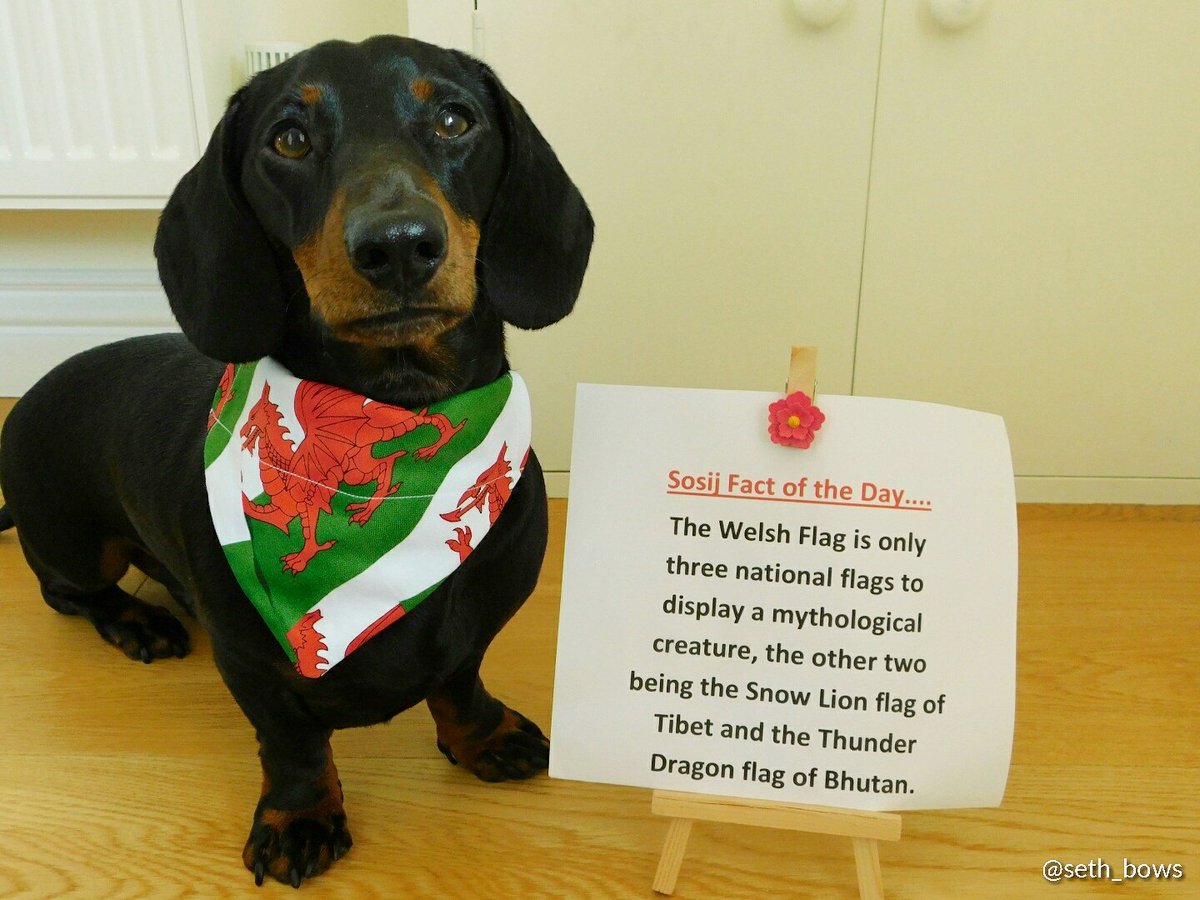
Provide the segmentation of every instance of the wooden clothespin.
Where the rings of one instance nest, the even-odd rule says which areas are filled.
[[[823,412],[815,405],[817,348],[809,346],[792,346],[785,397],[770,403],[768,410],[768,433],[772,441],[780,445],[805,449],[811,446],[816,432],[826,420]]]
[[[818,348],[813,346],[792,346],[789,373],[786,386],[786,394],[790,395],[798,390],[804,393],[815,403],[816,395],[816,381]]]

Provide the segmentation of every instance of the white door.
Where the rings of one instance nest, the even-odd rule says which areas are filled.
[[[937,27],[923,2],[887,3],[863,282],[862,323],[854,387],[856,393],[920,398],[1000,412],[1006,418],[1025,498],[1151,502],[1200,502],[1200,18],[1200,4],[1184,0],[1129,3],[1124,0],[1005,0],[988,4],[980,20],[956,33]]]

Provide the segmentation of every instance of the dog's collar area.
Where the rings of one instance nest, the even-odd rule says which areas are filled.
[[[214,398],[205,450],[205,473],[214,528],[239,583],[300,673],[317,678],[427,598],[471,553],[500,516],[527,461],[531,426],[528,394],[520,377],[512,371],[491,383],[416,410],[391,405],[330,385],[299,379],[272,358],[226,367]]]

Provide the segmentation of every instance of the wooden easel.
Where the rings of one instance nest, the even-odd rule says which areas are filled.
[[[668,895],[673,893],[694,820],[702,820],[850,837],[852,842],[860,894],[863,900],[884,900],[877,842],[898,840],[901,835],[901,815],[893,813],[847,810],[826,807],[656,790],[652,793],[651,812],[671,819],[653,884],[655,892]],[[792,347],[786,394],[800,390],[815,400],[817,347]]]
[[[655,790],[652,794],[651,812],[671,818],[653,884],[654,891],[668,895],[673,893],[694,819],[849,837],[852,841],[860,895],[865,900],[884,900],[877,842],[881,840],[895,841],[901,837],[901,815],[893,813],[847,810],[816,806]]]

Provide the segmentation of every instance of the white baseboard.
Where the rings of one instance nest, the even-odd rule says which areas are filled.
[[[0,395],[17,397],[56,364],[85,349],[135,335],[177,330],[155,271],[147,270],[64,269],[60,270],[0,270]]]
[[[1200,505],[1200,478],[1110,477],[1017,476],[1016,482],[1018,502],[1027,503],[1141,504],[1152,505]]]
[[[569,488],[570,475],[569,471],[547,471],[544,473],[548,496],[552,498],[568,498]]]

